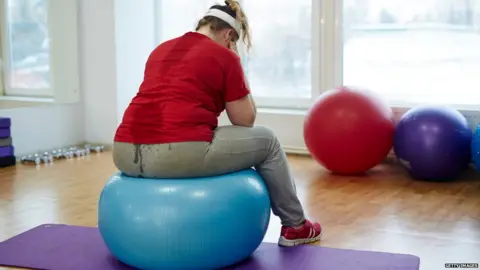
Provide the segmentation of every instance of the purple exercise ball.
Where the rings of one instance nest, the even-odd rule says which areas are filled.
[[[398,123],[396,128],[394,142],[394,150],[396,155],[399,160],[407,169],[413,178],[430,181],[447,181],[454,180],[462,171],[466,169],[470,161],[471,155],[471,150],[472,132],[465,117],[461,113],[454,109],[446,107],[434,106],[428,107],[424,106],[411,109],[404,115]]]

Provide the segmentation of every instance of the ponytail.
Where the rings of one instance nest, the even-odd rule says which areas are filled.
[[[225,0],[225,4],[228,6],[235,12],[236,16],[236,20],[240,22],[241,28],[241,33],[238,33],[242,40],[246,46],[247,50],[251,50],[250,49],[252,45],[251,29],[249,23],[248,18],[245,13],[241,7],[239,2],[234,0]]]

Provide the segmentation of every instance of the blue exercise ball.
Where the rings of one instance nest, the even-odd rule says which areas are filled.
[[[480,123],[476,128],[473,137],[471,147],[471,158],[477,171],[480,171]]]
[[[229,174],[212,177],[184,179],[160,179],[134,178],[118,173],[112,176],[102,190],[98,207],[98,225],[101,236],[112,255],[125,264],[142,269],[215,269],[230,266],[246,259],[259,247],[266,233],[270,218],[270,201],[268,192],[263,180],[255,170],[251,169]]]
[[[434,106],[424,106],[411,109],[405,113],[398,123],[396,128],[394,142],[394,150],[396,155],[400,161],[408,170],[413,178],[430,181],[447,181],[454,180],[463,170],[467,168],[470,160],[471,152],[470,150],[472,138],[472,132],[465,117],[461,113],[454,109],[448,107]]]

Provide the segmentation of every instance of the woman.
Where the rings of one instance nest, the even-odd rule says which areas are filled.
[[[279,242],[281,246],[293,246],[320,240],[322,229],[320,224],[311,222],[305,218],[302,206],[297,197],[294,183],[289,169],[286,155],[272,131],[264,127],[254,126],[256,115],[256,107],[250,92],[235,45],[240,37],[248,48],[252,45],[247,18],[237,1],[227,0],[225,5],[213,5],[204,17],[199,21],[195,32],[190,32],[161,44],[152,52],[146,64],[144,79],[137,94],[131,102],[116,133],[113,153],[115,164],[119,170],[128,175],[136,177],[161,178],[186,178],[219,175],[254,167],[263,178],[270,193],[273,213],[280,217],[283,226]],[[225,109],[233,126],[218,127],[218,118]]]

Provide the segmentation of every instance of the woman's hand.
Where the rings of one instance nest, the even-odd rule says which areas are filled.
[[[236,43],[232,41],[229,43],[229,49],[231,50],[238,55],[239,55]]]

